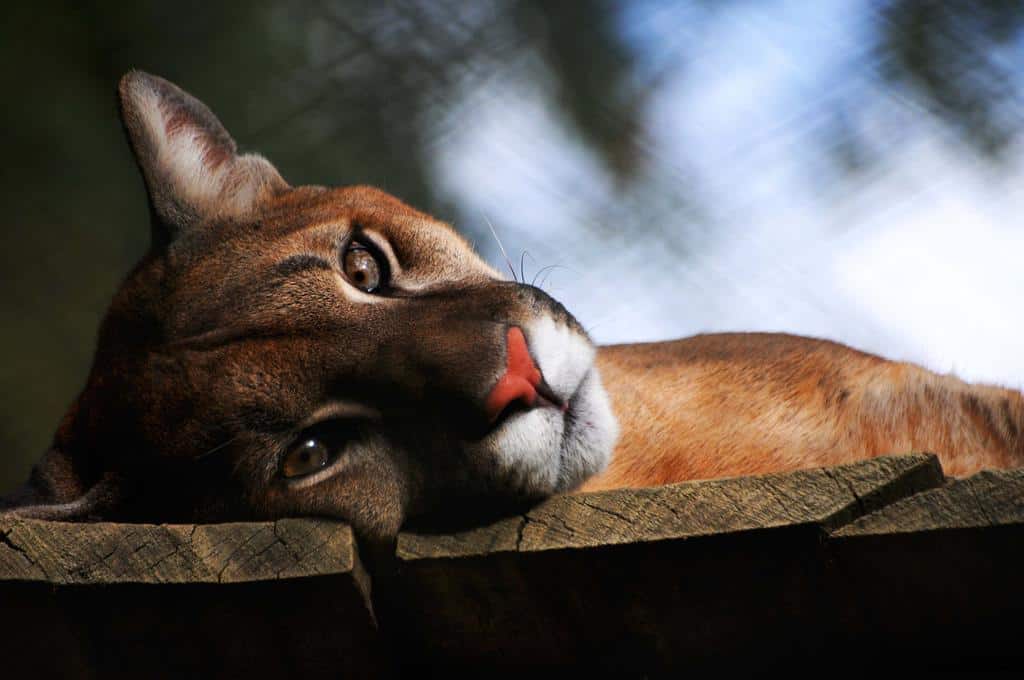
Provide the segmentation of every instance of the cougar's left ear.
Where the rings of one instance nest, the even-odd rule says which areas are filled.
[[[0,497],[0,520],[11,518],[22,518],[73,521],[101,518],[117,506],[121,490],[117,479],[112,476],[103,476],[93,481],[85,480],[75,466],[71,458],[58,449],[52,448],[34,465],[28,481],[10,494]]]
[[[155,245],[166,244],[182,231],[211,220],[245,219],[265,198],[288,187],[276,169],[263,157],[251,154],[238,155],[235,142],[207,106],[164,79],[139,71],[131,71],[122,78],[119,87],[121,118],[147,188],[153,219]]]

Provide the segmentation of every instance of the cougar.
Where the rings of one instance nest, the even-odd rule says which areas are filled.
[[[926,450],[937,453],[949,475],[1022,464],[1022,394],[997,387],[976,386],[826,341],[778,334],[703,335],[671,342],[595,347],[577,320],[558,302],[536,287],[503,279],[451,227],[372,187],[293,187],[260,155],[239,154],[232,138],[206,106],[162,78],[134,71],[119,82],[121,118],[149,197],[152,248],[124,281],[102,323],[90,377],[27,482],[4,501],[9,515],[67,520],[212,521],[315,515],[342,518],[370,539],[392,537],[408,519],[446,510],[458,512],[563,493],[833,465],[883,454]]]

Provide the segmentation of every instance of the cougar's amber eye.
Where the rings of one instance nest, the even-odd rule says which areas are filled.
[[[381,266],[374,254],[364,246],[354,242],[346,248],[343,262],[345,275],[353,285],[365,292],[371,293],[377,291],[381,285],[383,276]]]
[[[286,454],[282,464],[281,471],[282,475],[287,478],[302,476],[310,474],[323,468],[330,462],[330,452],[326,445],[314,437],[303,441]]]

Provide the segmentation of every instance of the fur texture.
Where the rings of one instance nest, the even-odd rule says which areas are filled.
[[[654,485],[687,479],[745,475],[839,464],[881,455],[924,451],[937,453],[947,474],[961,477],[983,469],[1024,466],[1024,400],[1019,392],[991,386],[968,384],[952,376],[941,376],[911,364],[891,362],[833,342],[780,334],[706,334],[673,342],[600,347],[597,363],[624,429],[608,470],[586,482],[584,490]]]

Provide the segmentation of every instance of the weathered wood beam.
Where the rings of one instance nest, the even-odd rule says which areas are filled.
[[[864,463],[770,475],[682,483],[653,488],[620,490],[553,497],[521,516],[504,519],[492,525],[453,534],[401,533],[397,545],[397,559],[410,563],[433,558],[460,558],[509,551],[527,552],[604,546],[696,537],[808,524],[828,531],[895,500],[944,483],[944,478],[936,457],[922,454],[877,458]]]
[[[199,525],[74,524],[28,520],[0,520],[0,595],[6,632],[0,638],[1,655],[6,677],[167,677],[227,675],[333,677],[349,672],[367,676],[383,671],[379,638],[369,595],[369,580],[361,564],[351,528],[339,522],[285,519],[276,522]]]
[[[877,536],[889,536],[906,533],[945,532],[967,529],[991,529],[1024,525],[1024,469],[1001,471],[984,471],[965,479],[954,480],[940,488],[920,493],[885,506],[870,514],[854,521],[835,532],[835,537],[846,538]],[[1020,555],[1024,559],[1024,545]]]
[[[1024,620],[1024,469],[1005,471],[986,471],[890,504],[837,530],[830,540],[831,600],[836,603],[832,623],[845,641],[860,650],[863,664],[882,658],[948,660],[950,666],[963,670],[983,668],[1019,671],[1024,658],[1019,639],[1020,620]]]
[[[386,625],[402,631],[402,646],[424,666],[550,665],[624,671],[682,669],[705,663],[763,664],[797,655],[818,653],[828,646],[823,634],[830,607],[819,595],[826,584],[824,543],[828,532],[889,503],[946,482],[935,457],[926,455],[887,457],[829,469],[679,484],[654,489],[622,490],[553,498],[521,516],[505,519],[490,526],[453,534],[402,533],[398,539],[396,576],[377,599]]]
[[[198,525],[163,525],[55,522],[0,519],[0,580],[44,581],[53,585],[137,583],[233,583],[330,574],[350,574],[356,587],[368,591],[350,527],[337,522],[284,519],[275,522]]]
[[[1024,471],[986,472],[964,480],[946,480],[932,455],[881,458],[837,468],[552,498],[527,512],[474,529],[446,534],[402,533],[392,562],[378,563],[372,590],[349,526],[309,518],[260,523],[186,526],[62,523],[0,519],[0,598],[7,630],[0,638],[0,657],[8,675],[96,677],[211,675],[370,676],[417,669],[557,667],[636,673],[806,663],[831,657],[856,665],[987,667],[1020,664],[1024,653],[1013,637],[1024,612],[1024,590],[1019,585],[1024,556]]]

